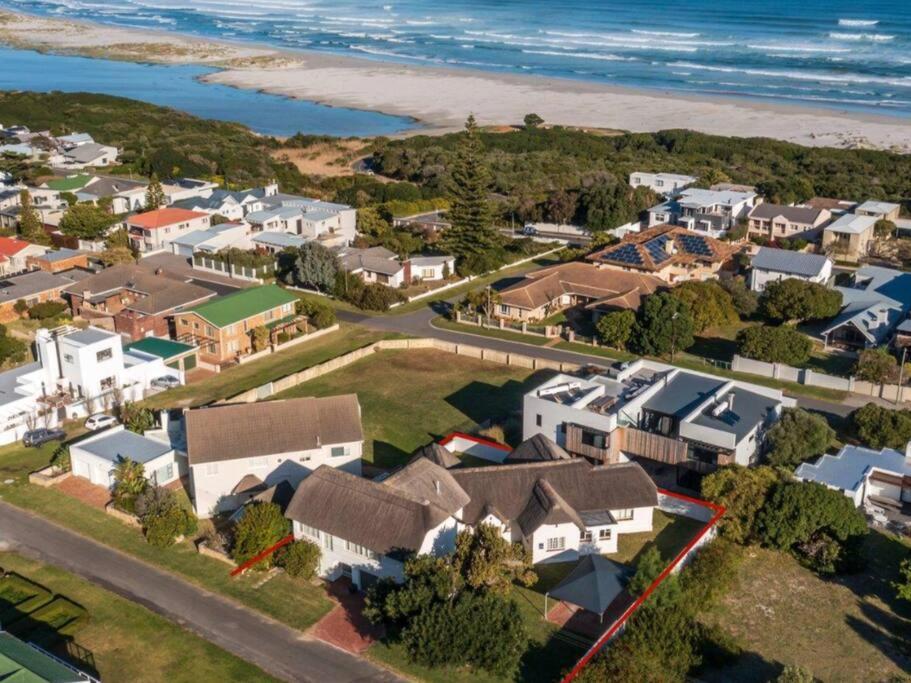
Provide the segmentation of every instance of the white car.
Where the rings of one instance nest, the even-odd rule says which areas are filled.
[[[119,422],[116,417],[104,414],[94,414],[87,418],[85,422],[85,427],[88,429],[93,431],[110,427],[119,424]]]

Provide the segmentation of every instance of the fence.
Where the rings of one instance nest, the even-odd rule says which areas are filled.
[[[548,338],[555,338],[560,336],[561,330],[561,326],[557,325],[540,325],[530,324],[524,321],[520,322],[509,321],[503,318],[498,318],[496,324],[484,323],[483,316],[479,315],[472,317],[467,317],[457,310],[455,313],[455,323],[480,327],[484,329],[510,331],[517,333]]]
[[[847,378],[837,377],[807,369],[797,368],[781,363],[771,363],[749,359],[735,354],[730,368],[735,371],[794,382],[804,385],[836,390],[897,402],[904,401],[908,395],[907,386],[891,384],[878,384],[856,379],[852,377]]]
[[[239,358],[239,363],[244,364],[283,350],[304,342],[310,341],[324,335],[337,331],[339,327],[338,323],[333,325],[307,334],[301,335],[281,344],[270,345],[269,347],[260,351]]]
[[[226,399],[219,403],[247,403],[263,400],[303,383],[340,369],[383,350],[432,349],[492,362],[535,370],[550,369],[562,372],[570,372],[578,370],[581,366],[577,364],[546,360],[520,354],[498,351],[470,345],[426,338],[416,339],[382,340],[311,367],[269,382]]]
[[[571,683],[591,660],[608,642],[621,633],[627,621],[644,602],[668,576],[684,568],[700,548],[714,537],[716,525],[725,512],[725,508],[712,503],[662,489],[658,489],[659,497],[659,508],[666,512],[690,517],[706,523],[646,590],[609,628],[589,649],[578,661],[567,675],[563,678],[561,683]]]

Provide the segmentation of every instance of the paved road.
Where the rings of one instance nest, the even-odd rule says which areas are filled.
[[[145,606],[280,679],[297,682],[383,682],[400,680],[392,674],[370,663],[320,642],[307,638],[300,632],[168,573],[6,503],[0,503],[0,539],[24,553],[77,574],[122,596]]]

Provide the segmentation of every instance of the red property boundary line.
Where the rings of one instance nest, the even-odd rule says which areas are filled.
[[[234,577],[242,573],[257,563],[270,555],[280,548],[294,541],[293,534],[289,534],[277,543],[263,551],[244,563],[231,570],[230,577]]]
[[[707,508],[714,513],[710,519],[676,556],[673,560],[652,583],[642,595],[634,602],[588,650],[578,661],[567,675],[562,679],[561,683],[569,683],[575,679],[592,659],[622,627],[631,616],[684,559],[687,555],[717,523],[726,511],[724,507],[710,502],[659,488],[659,493]]]
[[[478,444],[494,448],[502,451],[509,452],[513,451],[510,447],[485,438],[461,432],[453,432],[442,438],[438,443],[442,446],[446,446],[454,440],[459,438],[472,441]]]

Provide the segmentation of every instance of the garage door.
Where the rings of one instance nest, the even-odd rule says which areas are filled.
[[[197,358],[195,354],[187,356],[183,359],[184,366],[184,370],[187,371],[191,370],[195,368],[197,364]]]

